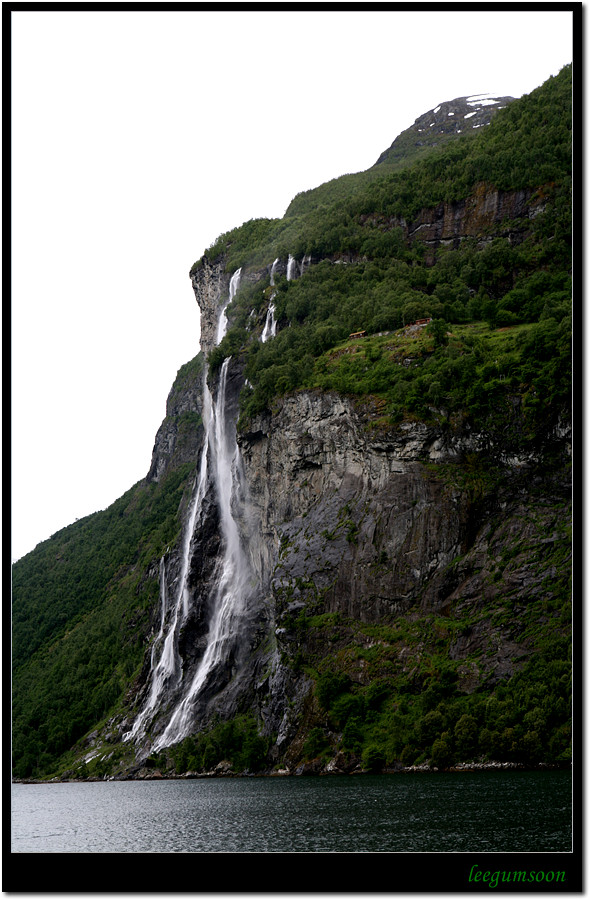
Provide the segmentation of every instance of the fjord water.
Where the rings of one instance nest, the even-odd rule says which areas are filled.
[[[374,775],[321,777],[229,778],[178,780],[12,785],[12,852],[58,853],[69,852],[444,852],[570,852],[572,844],[571,772],[567,771],[545,772],[491,771],[478,773]]]

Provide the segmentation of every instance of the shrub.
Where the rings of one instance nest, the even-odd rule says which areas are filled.
[[[377,772],[383,769],[386,762],[385,755],[382,749],[379,745],[373,743],[364,748],[361,757],[363,768],[371,772]]]
[[[313,759],[321,755],[329,746],[329,742],[322,728],[318,727],[314,727],[309,732],[303,748],[303,754],[306,759]]]
[[[363,742],[363,735],[362,720],[356,716],[352,716],[347,722],[342,735],[342,745],[343,749],[350,751],[355,754],[360,754]]]
[[[434,741],[431,749],[430,760],[430,765],[439,769],[448,767],[453,761],[452,743],[449,731],[444,733]]]
[[[315,688],[317,698],[320,705],[324,710],[328,711],[336,698],[341,694],[345,693],[350,683],[349,677],[346,674],[329,671],[318,676]]]

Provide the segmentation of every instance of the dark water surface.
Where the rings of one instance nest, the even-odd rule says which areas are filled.
[[[149,852],[512,852],[569,852],[572,848],[571,772],[520,772],[510,771],[446,774],[406,774],[389,776],[230,778],[166,781],[74,783],[12,786],[12,852],[54,853]]]

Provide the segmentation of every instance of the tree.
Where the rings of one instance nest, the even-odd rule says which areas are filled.
[[[473,715],[465,714],[460,717],[455,726],[454,733],[457,752],[462,760],[469,759],[475,752],[477,748],[478,728],[477,723]]]
[[[325,710],[329,709],[336,697],[343,693],[345,693],[350,683],[350,679],[346,674],[327,671],[319,676],[316,683],[316,694],[319,703]]]
[[[370,772],[377,772],[381,770],[385,764],[385,755],[381,747],[376,744],[370,744],[363,750],[361,759],[364,768]]]
[[[430,766],[438,768],[447,768],[451,763],[453,759],[452,746],[452,742],[450,732],[444,731],[433,743],[431,750],[430,761]]]
[[[434,341],[435,347],[440,347],[445,346],[448,342],[447,334],[449,327],[448,323],[443,318],[436,318],[438,319],[433,319],[427,327],[427,332],[433,337]]]
[[[419,299],[412,298],[412,294],[406,294],[405,296],[413,299],[408,299],[407,302],[404,302],[402,308],[402,318],[404,326],[411,324],[419,318],[425,317],[428,313],[427,306],[427,298]]]
[[[363,740],[362,720],[357,716],[352,716],[347,722],[342,735],[342,747],[356,754],[361,752]]]

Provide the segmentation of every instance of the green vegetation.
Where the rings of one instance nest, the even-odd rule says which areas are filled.
[[[260,735],[255,718],[251,715],[242,715],[228,721],[218,722],[212,727],[186,739],[171,749],[170,753],[176,774],[181,774],[188,771],[197,772],[209,772],[222,762],[230,763],[231,770],[237,773],[259,771],[266,768],[270,741]]]
[[[517,395],[529,418],[532,432],[540,419],[566,405],[570,391],[571,347],[571,274],[557,265],[538,272],[533,257],[527,266],[524,251],[510,248],[507,240],[496,239],[486,250],[464,247],[460,251],[440,255],[436,265],[426,270],[389,261],[382,265],[375,261],[335,267],[328,259],[315,266],[299,281],[280,283],[275,301],[279,322],[289,322],[271,342],[247,342],[245,330],[233,328],[211,357],[212,366],[245,345],[246,375],[251,386],[242,395],[242,409],[246,418],[263,410],[279,395],[298,388],[318,388],[356,395],[374,394],[385,402],[384,413],[394,420],[406,414],[428,417],[433,406],[449,413],[461,412],[481,426],[491,414],[504,416]],[[503,288],[493,286],[503,273],[521,271],[516,284],[499,296]],[[434,320],[425,330],[403,328],[423,316]],[[365,339],[351,341],[347,336],[361,327],[369,333]],[[415,284],[422,280],[422,292]]]
[[[307,759],[322,756],[328,760],[337,752],[369,769],[425,763],[444,768],[459,762],[500,760],[530,765],[567,763],[571,758],[571,667],[570,644],[567,633],[556,635],[552,628],[541,629],[538,646],[528,663],[509,679],[492,687],[484,683],[470,693],[460,679],[470,667],[477,672],[482,659],[477,652],[469,660],[454,660],[448,650],[458,634],[472,627],[473,623],[425,617],[418,621],[399,620],[393,626],[363,626],[350,620],[339,623],[342,629],[353,629],[357,641],[348,639],[348,646],[318,663],[315,692],[323,727],[311,723],[306,751]],[[399,650],[403,647],[412,648],[413,671],[405,673],[399,664]],[[566,632],[569,621],[569,602],[560,597],[558,620]],[[364,660],[365,670],[362,684],[351,673],[358,669],[358,659]],[[370,636],[376,643],[370,651],[361,649],[361,640]]]

